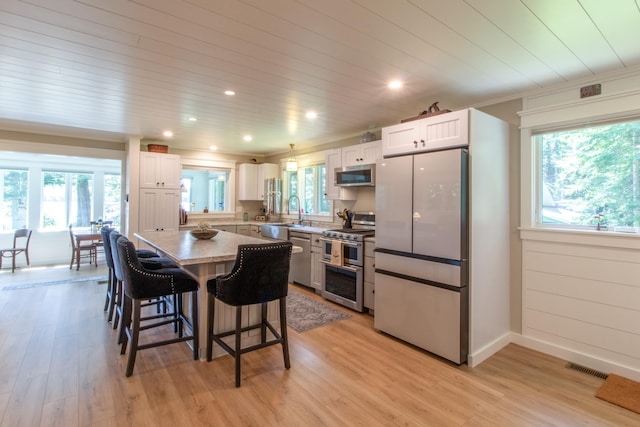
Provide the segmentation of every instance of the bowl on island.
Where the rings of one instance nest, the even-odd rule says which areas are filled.
[[[214,237],[218,234],[219,230],[213,229],[204,229],[206,230],[199,229],[195,229],[190,231],[190,234],[194,237],[199,240],[206,240],[210,239]]]

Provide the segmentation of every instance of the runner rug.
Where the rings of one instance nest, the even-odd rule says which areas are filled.
[[[312,329],[330,324],[334,322],[346,319],[351,317],[351,315],[340,310],[336,309],[325,303],[315,300],[304,295],[290,290],[287,297],[287,325],[298,332],[304,332]]]
[[[640,383],[614,374],[609,374],[608,377],[596,393],[596,397],[640,414]]]

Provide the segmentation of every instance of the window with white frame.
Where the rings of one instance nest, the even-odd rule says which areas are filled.
[[[545,132],[532,135],[532,141],[538,153],[538,173],[537,222],[543,225],[561,224],[574,227],[606,227],[619,229],[640,227],[640,121],[633,120]]]
[[[29,175],[27,170],[7,169],[0,169],[0,186],[3,190],[0,194],[0,230],[13,230],[27,227],[28,186],[28,181]]]
[[[299,212],[306,215],[330,215],[331,210],[330,201],[325,198],[326,188],[325,189],[326,168],[324,164],[308,166],[299,167],[296,172],[285,172],[285,185],[289,200],[289,207],[285,211],[295,215]],[[292,196],[297,196],[297,199]]]
[[[90,222],[98,220],[110,221],[118,228],[121,222],[122,197],[121,168],[121,160],[12,151],[1,151],[0,159],[0,231],[10,231],[24,227],[41,231],[60,231],[66,229],[70,223],[76,227],[90,227]]]
[[[232,212],[232,207],[231,192],[229,189],[231,169],[215,167],[191,167],[182,169],[182,180],[183,190],[181,202],[183,208],[188,211],[202,211],[206,208],[210,212]]]

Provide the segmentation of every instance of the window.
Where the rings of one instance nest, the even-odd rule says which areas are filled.
[[[93,175],[86,173],[43,171],[42,197],[41,210],[41,229],[46,230],[61,230],[70,224],[76,227],[89,227],[93,214],[93,205],[92,201],[93,191]]]
[[[539,172],[538,223],[591,227],[599,224],[611,227],[640,227],[640,121],[630,121],[544,133],[533,136],[533,140],[539,150],[540,162]]]
[[[324,196],[326,192],[325,183],[326,170],[325,165],[315,165],[317,166],[300,167],[297,172],[286,172],[286,184],[290,200],[294,196],[298,196],[300,204],[294,197],[290,202],[289,209],[284,209],[285,212],[289,211],[292,214],[297,213],[302,206],[302,214],[323,215],[330,215],[330,203]]]
[[[182,207],[188,211],[202,211],[206,208],[211,212],[228,212],[232,210],[231,206],[230,193],[228,189],[230,173],[230,169],[216,168],[194,168],[194,169],[182,169],[182,183],[185,190],[182,194]]]
[[[121,218],[121,178],[120,174],[113,174],[105,173],[104,178],[104,205],[102,219],[106,221],[113,221],[113,224],[120,224]]]
[[[13,230],[27,227],[27,212],[28,190],[28,171],[22,170],[0,169],[0,184],[2,191],[0,194],[0,230]]]

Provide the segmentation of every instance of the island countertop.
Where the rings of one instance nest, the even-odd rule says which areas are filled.
[[[234,261],[237,254],[238,245],[245,244],[273,243],[273,241],[238,234],[229,232],[221,231],[213,238],[209,240],[198,240],[186,231],[151,231],[134,233],[135,236],[148,245],[158,250],[181,266],[200,264]],[[301,252],[302,248],[294,246],[292,252],[296,253]]]

